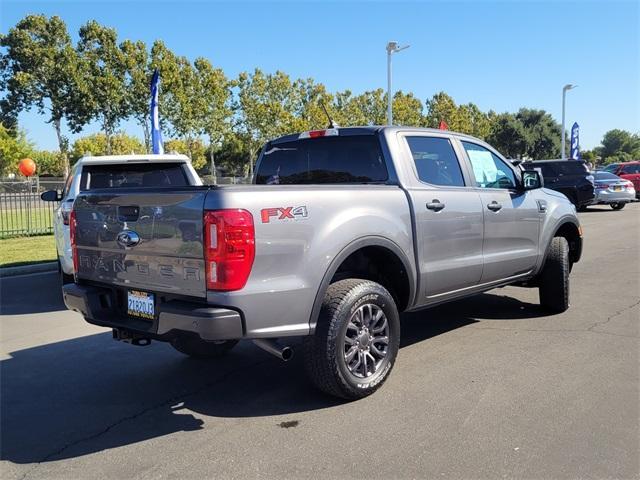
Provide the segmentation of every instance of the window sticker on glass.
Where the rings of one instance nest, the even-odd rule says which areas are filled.
[[[476,182],[482,186],[496,182],[498,174],[498,170],[490,152],[485,150],[484,151],[468,149],[467,150],[473,169],[474,175]]]

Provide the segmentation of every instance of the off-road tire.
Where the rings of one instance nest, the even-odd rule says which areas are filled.
[[[566,311],[569,307],[569,275],[570,271],[569,250],[569,246],[567,240],[563,237],[554,237],[551,242],[545,264],[539,278],[539,292],[540,304],[547,309],[554,312],[559,313]]]
[[[351,400],[362,398],[371,394],[380,388],[390,373],[398,353],[400,338],[400,326],[398,310],[391,294],[381,285],[372,281],[360,279],[344,279],[330,285],[324,298],[314,335],[305,338],[304,353],[305,368],[313,384],[319,389],[333,396]],[[344,338],[349,323],[356,310],[366,304],[371,304],[383,311],[388,323],[388,343],[385,357],[375,372],[365,378],[359,378],[348,369],[344,353]]]
[[[610,204],[611,208],[614,210],[620,210],[624,208],[626,204],[627,203],[617,202],[619,203],[614,203]]]
[[[217,358],[222,357],[232,349],[239,342],[236,340],[231,340],[212,342],[207,342],[196,338],[186,337],[178,337],[171,342],[171,345],[179,352],[194,358],[202,359]]]

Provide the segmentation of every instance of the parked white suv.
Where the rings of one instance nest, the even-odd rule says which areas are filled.
[[[46,191],[40,197],[46,201],[60,201],[60,205],[54,212],[53,222],[57,253],[63,283],[73,282],[73,265],[69,231],[69,216],[75,199],[79,193],[92,189],[117,188],[133,187],[137,188],[170,186],[175,187],[190,185],[203,185],[187,156],[176,154],[166,154],[164,155],[135,155],[89,156],[83,157],[74,165],[62,191]]]

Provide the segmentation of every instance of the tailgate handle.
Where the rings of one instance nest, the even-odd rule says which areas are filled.
[[[139,214],[139,206],[118,206],[118,220],[122,222],[133,222],[138,220]]]

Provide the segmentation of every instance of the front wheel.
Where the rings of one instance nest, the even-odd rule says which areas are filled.
[[[239,342],[236,340],[214,341],[209,342],[201,340],[197,338],[187,337],[178,337],[171,342],[171,345],[178,351],[184,354],[195,358],[202,359],[216,358],[221,357],[230,351]]]
[[[558,313],[566,311],[569,307],[569,278],[570,266],[568,241],[563,237],[554,237],[551,242],[547,258],[540,276],[539,283],[539,295],[541,305],[551,311]]]
[[[347,399],[358,399],[371,394],[380,388],[390,373],[398,353],[400,337],[399,315],[393,298],[383,286],[371,281],[359,279],[346,279],[331,284],[326,293],[319,317],[315,334],[305,339],[305,365],[307,372],[315,386],[328,394]]]
[[[612,203],[610,205],[613,210],[620,210],[624,208],[626,204],[624,203]]]

